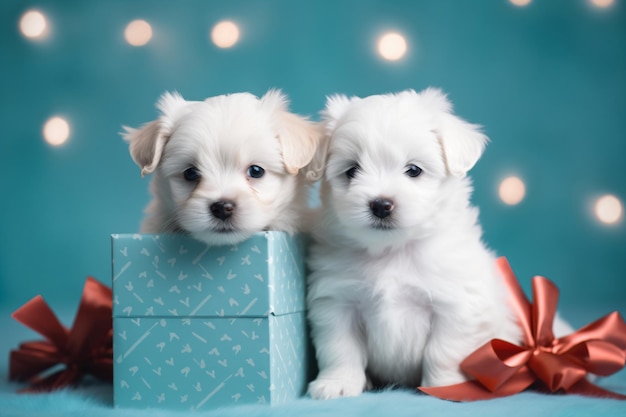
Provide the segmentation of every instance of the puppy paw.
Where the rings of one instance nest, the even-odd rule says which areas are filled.
[[[341,397],[351,397],[360,395],[363,391],[366,385],[366,378],[363,372],[339,372],[320,374],[317,379],[309,384],[308,392],[312,399],[331,399]]]

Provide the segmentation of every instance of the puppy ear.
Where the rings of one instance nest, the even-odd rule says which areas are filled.
[[[167,134],[162,128],[162,124],[158,119],[143,125],[140,129],[134,129],[123,125],[125,131],[122,134],[123,139],[129,143],[130,153],[133,160],[141,169],[141,173],[142,177],[147,174],[152,173],[158,164],[161,156],[164,144],[167,139]]]
[[[310,181],[316,181],[322,178],[324,174],[330,143],[330,139],[335,129],[337,122],[345,113],[350,103],[361,99],[357,97],[350,98],[344,95],[336,94],[331,96],[327,96],[325,109],[320,112],[322,119],[320,125],[320,129],[324,132],[324,136],[318,146],[315,154],[311,162],[307,168],[306,178]]]
[[[290,113],[287,109],[288,102],[286,97],[278,90],[269,90],[261,99],[261,105],[269,109],[274,119],[275,128],[277,132],[277,137],[280,142],[283,160],[285,166],[288,173],[295,175],[312,160],[323,134],[318,124],[310,121],[306,118]]]
[[[315,182],[321,179],[325,171],[330,141],[330,135],[323,132],[327,132],[327,123],[318,123],[318,128],[320,132],[321,138],[319,142],[315,153],[311,161],[306,168],[306,179],[311,182]]]
[[[467,173],[476,163],[482,154],[489,140],[481,131],[481,126],[469,123],[458,117],[452,113],[452,106],[442,91],[430,88],[424,91],[421,95],[429,108],[435,108],[439,113],[437,117],[435,130],[442,148],[447,168],[450,174],[457,177],[464,177]]]
[[[343,115],[351,102],[359,99],[357,97],[349,98],[346,95],[336,94],[331,96],[327,96],[325,109],[321,113],[322,119],[325,121],[326,131],[328,135],[332,135],[332,132],[335,128],[337,122]]]
[[[165,144],[171,135],[175,121],[181,116],[181,110],[188,104],[178,93],[164,93],[157,104],[161,114],[159,119],[145,124],[140,129],[135,129],[124,126],[123,139],[129,143],[130,152],[134,161],[141,169],[142,176],[152,173],[156,168],[161,158]]]

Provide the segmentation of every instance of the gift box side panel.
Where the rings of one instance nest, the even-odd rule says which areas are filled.
[[[302,234],[289,235],[283,232],[268,232],[269,250],[269,273],[272,278],[270,289],[270,309],[275,315],[288,314],[305,310],[306,268],[305,259],[308,246],[308,240],[306,235]]]
[[[239,245],[210,247],[187,236],[178,234],[151,235],[147,234],[131,234],[112,235],[113,288],[114,296],[113,315],[120,317],[163,316],[265,316],[269,310],[268,241],[266,233],[259,233]]]
[[[307,324],[304,311],[296,313],[270,317],[270,349],[271,385],[272,404],[281,404],[299,398],[305,394],[310,376],[309,372],[309,346],[307,342]]]
[[[265,403],[271,401],[270,380],[270,339],[268,318],[118,318],[114,319],[114,403],[115,407],[148,408],[156,407],[183,410],[201,410],[241,403]]]

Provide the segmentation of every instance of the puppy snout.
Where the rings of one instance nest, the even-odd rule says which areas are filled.
[[[222,200],[224,201],[219,201],[215,202],[210,205],[210,210],[213,215],[218,219],[225,220],[232,216],[236,208],[236,204],[232,201],[226,200]]]
[[[394,209],[394,204],[393,200],[385,198],[377,198],[369,202],[371,213],[377,217],[382,219],[388,217]]]

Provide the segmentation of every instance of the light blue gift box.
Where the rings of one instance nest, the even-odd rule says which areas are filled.
[[[114,343],[114,404],[118,407],[200,410],[233,404],[250,403],[265,403],[278,404],[301,396],[306,391],[308,355],[305,312],[305,237],[298,235],[292,237],[282,232],[262,232],[235,246],[211,247],[183,235],[154,235],[126,234],[112,235]]]

